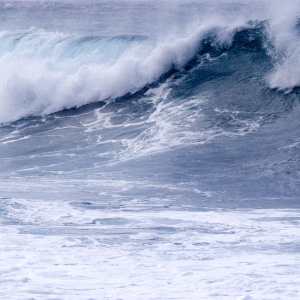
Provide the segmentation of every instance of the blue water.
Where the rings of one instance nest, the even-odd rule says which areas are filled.
[[[3,263],[0,268],[1,297],[14,299],[200,299],[299,299],[298,269],[299,265],[299,116],[299,16],[296,2],[282,3],[231,1],[174,1],[94,1],[0,1],[0,221],[3,244],[0,253]]]

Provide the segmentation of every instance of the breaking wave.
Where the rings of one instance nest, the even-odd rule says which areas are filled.
[[[45,115],[65,109],[77,107],[99,101],[108,101],[125,95],[129,93],[134,93],[155,82],[170,71],[174,72],[200,63],[204,53],[210,57],[224,53],[234,46],[237,51],[243,51],[243,47],[247,47],[252,51],[259,51],[267,53],[273,62],[273,69],[264,76],[269,87],[288,92],[300,85],[299,59],[300,45],[296,38],[298,34],[298,20],[295,16],[287,22],[275,22],[271,20],[228,24],[219,24],[215,22],[208,22],[187,34],[177,37],[152,38],[145,36],[77,36],[54,32],[49,32],[32,28],[28,30],[16,31],[4,31],[0,33],[0,122],[4,123],[13,121],[29,116]],[[288,47],[288,41],[293,41],[293,47]]]

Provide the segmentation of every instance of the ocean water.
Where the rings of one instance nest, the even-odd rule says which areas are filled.
[[[300,8],[297,1],[172,0],[90,0],[31,0],[1,1],[0,8],[0,287],[0,299],[91,299],[130,299],[285,300],[300,298],[300,126]]]

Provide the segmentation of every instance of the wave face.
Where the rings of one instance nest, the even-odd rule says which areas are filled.
[[[174,0],[114,0],[0,1],[0,234],[1,280],[5,283],[0,292],[3,299],[206,299],[210,300],[243,299],[300,299],[299,284],[299,230],[300,120],[299,26],[300,8],[296,1]]]

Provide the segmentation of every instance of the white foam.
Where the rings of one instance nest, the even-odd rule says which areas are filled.
[[[216,113],[228,113],[234,122],[239,125],[237,130],[233,131],[227,131],[222,129],[217,126],[207,129],[206,125],[206,120],[202,110],[210,99],[210,95],[206,93],[182,99],[174,99],[169,96],[171,90],[170,85],[172,81],[172,76],[169,80],[155,88],[149,89],[141,101],[152,104],[152,108],[148,112],[144,114],[142,120],[129,119],[119,124],[115,124],[112,122],[115,112],[107,111],[105,107],[95,110],[93,119],[88,122],[82,123],[86,128],[86,132],[95,132],[98,136],[97,144],[102,145],[109,143],[121,144],[123,146],[118,149],[114,149],[115,162],[117,162],[165,151],[186,146],[203,144],[222,136],[229,136],[234,137],[247,134],[258,129],[261,118],[257,118],[257,120],[246,121],[239,117],[240,111],[229,111],[216,109]],[[127,137],[124,129],[129,130],[136,130],[135,134]],[[112,132],[119,131],[118,135],[109,135],[104,131],[108,129]],[[180,84],[178,81],[184,81],[184,76],[175,83]],[[203,131],[198,129],[203,127]]]
[[[6,214],[0,221],[13,220],[16,224],[1,226],[0,231],[1,242],[0,249],[1,266],[0,271],[0,280],[3,284],[0,294],[3,298],[26,299],[33,297],[41,299],[55,298],[62,299],[104,299],[147,299],[151,298],[164,299],[197,299],[290,300],[299,298],[299,284],[298,267],[300,258],[297,251],[299,241],[299,210],[254,210],[216,211],[160,210],[139,199],[126,199],[120,210],[107,206],[105,210],[91,208],[95,204],[74,206],[71,201],[67,201],[66,192],[79,193],[83,184],[85,188],[105,192],[98,196],[105,202],[106,190],[110,195],[124,189],[137,188],[137,182],[112,180],[102,181],[98,180],[92,181],[64,180],[56,181],[37,179],[32,186],[23,180],[9,182],[10,187],[30,193],[36,199],[0,199],[5,202]],[[39,199],[39,194],[33,194],[33,190],[46,190],[50,185],[56,187],[56,191],[49,191],[49,199]],[[1,190],[6,191],[8,182],[1,184]],[[54,193],[61,196],[59,200],[53,201]],[[156,204],[163,205],[163,199],[157,199]]]
[[[274,70],[269,74],[268,79],[271,88],[277,88],[286,92],[290,91],[295,87],[300,85],[300,58],[299,27],[297,29],[300,12],[298,2],[293,0],[283,4],[281,1],[275,1],[269,8],[272,13],[272,18],[269,22],[268,30],[271,47],[268,47],[269,53],[273,59],[275,66]]]

